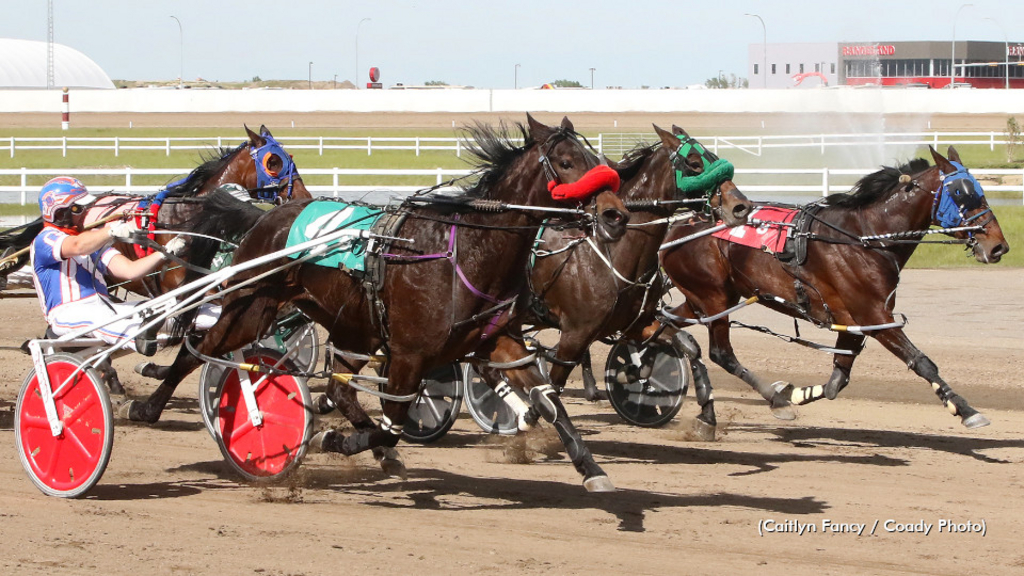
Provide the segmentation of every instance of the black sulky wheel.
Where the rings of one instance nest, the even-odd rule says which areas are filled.
[[[655,341],[641,347],[638,343],[631,341],[620,341],[612,346],[607,359],[605,375],[606,388],[611,404],[620,417],[632,424],[643,427],[659,427],[670,421],[679,411],[691,379],[688,363],[683,354],[670,345]]]
[[[468,412],[480,428],[487,432],[505,435],[515,435],[518,431],[518,416],[513,408],[504,400],[486,383],[473,366],[468,363],[464,365],[466,388],[466,404]],[[528,397],[516,390],[510,393],[517,394],[523,402],[529,404]]]
[[[421,384],[421,392],[418,398],[410,404],[406,421],[404,425],[402,436],[406,441],[423,444],[431,443],[442,437],[451,429],[458,417],[461,410],[464,388],[462,365],[456,363],[451,365],[438,368],[428,373]]]
[[[15,412],[15,434],[18,451],[22,464],[35,486],[47,495],[66,498],[76,498],[82,496],[100,480],[108,463],[113,443],[113,418],[108,394],[98,374],[90,368],[79,370],[83,360],[71,354],[58,353],[49,355],[45,359],[47,378],[53,391],[56,413],[62,427],[61,433],[55,437],[51,430],[40,391],[39,379],[34,369],[28,374],[18,397]]]

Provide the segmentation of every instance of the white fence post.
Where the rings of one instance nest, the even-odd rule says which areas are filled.
[[[829,181],[830,173],[829,169],[827,167],[822,169],[822,177],[823,197],[829,196],[830,191],[830,185]]]
[[[933,139],[934,143],[933,146],[937,151],[939,148],[939,139],[938,132],[933,132]]]
[[[825,147],[826,137],[823,133],[821,136],[821,145],[820,149],[821,155],[825,155]]]
[[[119,137],[115,137],[114,140],[114,147],[115,157],[119,157]]]
[[[420,138],[416,136],[415,141],[415,154],[418,158],[420,155]]]
[[[14,159],[15,153],[15,138],[11,136],[10,141],[10,157]]]
[[[993,130],[990,134],[990,151],[994,151],[995,141],[995,133]]]
[[[436,185],[440,185],[442,182],[443,176],[442,172],[442,168],[438,167],[437,169],[436,167],[437,172],[436,177]]]
[[[27,204],[27,168],[22,167],[21,172],[21,186],[22,190],[21,199],[21,203],[23,206]]]
[[[62,154],[66,159],[67,153],[67,137],[62,137]]]
[[[456,152],[456,156],[457,158],[461,157],[461,141],[460,139],[456,139],[456,144],[455,148]],[[12,157],[13,155],[13,138],[12,140]]]
[[[131,193],[132,179],[131,166],[126,166],[125,181],[126,192]]]
[[[339,177],[338,168],[334,166],[333,171],[332,180],[334,189],[333,191],[333,195],[336,199],[338,197]]]
[[[598,153],[603,155],[604,154],[603,145],[603,133],[599,133],[598,135],[597,142],[597,149]]]
[[[323,156],[324,149],[323,144],[323,136],[319,137],[319,156]]]
[[[367,154],[368,156],[372,155],[372,137],[368,137],[367,140]]]
[[[171,151],[171,147],[170,138],[166,138],[166,155],[169,156]]]

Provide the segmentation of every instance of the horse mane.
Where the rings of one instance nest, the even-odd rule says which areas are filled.
[[[471,156],[470,162],[481,174],[476,181],[463,188],[465,194],[477,197],[485,197],[493,184],[507,171],[514,161],[524,153],[534,142],[523,125],[517,122],[511,128],[502,121],[497,128],[476,121],[473,125],[463,127],[463,144]],[[516,144],[519,139],[523,140],[523,146]],[[518,136],[513,136],[512,131],[518,132]]]
[[[614,166],[623,181],[628,180],[634,177],[646,161],[661,147],[661,143],[648,144],[644,142],[640,142],[630,150],[625,153],[620,161],[616,162]]]
[[[854,186],[849,193],[838,193],[827,196],[824,201],[825,205],[847,208],[856,208],[871,204],[886,194],[898,184],[900,176],[905,174],[912,175],[922,172],[931,166],[926,159],[919,158],[897,167],[884,166],[879,170],[860,179]]]
[[[197,196],[199,192],[210,178],[216,175],[228,165],[235,154],[249,143],[245,142],[233,148],[224,147],[216,148],[210,153],[201,153],[202,164],[190,172],[188,176],[179,183],[168,188],[168,196],[182,198],[192,198]]]

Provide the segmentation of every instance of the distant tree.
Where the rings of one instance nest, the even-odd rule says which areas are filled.
[[[259,77],[261,76],[255,75],[251,80],[251,82],[256,83],[256,82],[260,82],[263,80]]]
[[[1012,162],[1016,148],[1022,143],[1022,129],[1016,118],[1011,116],[1006,120],[1006,156],[1008,162]]]
[[[550,83],[557,88],[582,88],[583,86],[580,82],[573,80],[560,79]]]
[[[705,81],[705,87],[712,89],[745,88],[747,88],[749,84],[747,78],[739,78],[734,74],[730,74],[728,78],[721,76],[710,78]]]
[[[447,86],[450,85],[446,82],[438,80],[432,80],[424,83],[425,86]]]

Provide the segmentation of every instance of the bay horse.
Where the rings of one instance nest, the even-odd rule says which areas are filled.
[[[660,272],[659,250],[669,226],[669,216],[682,205],[675,201],[702,198],[729,226],[744,224],[751,204],[731,180],[732,165],[711,153],[676,125],[670,132],[653,125],[660,141],[652,145],[640,145],[614,166],[623,182],[619,197],[632,212],[628,230],[620,242],[603,244],[565,231],[545,229],[538,239],[534,262],[530,269],[530,315],[527,321],[537,327],[553,327],[561,331],[556,349],[545,356],[550,366],[548,377],[555,391],[561,392],[573,368],[582,362],[586,374],[590,366],[589,347],[600,338],[644,340],[664,336],[650,329],[661,297],[670,287]],[[528,382],[544,379],[531,363],[517,368],[500,370],[512,385],[525,389],[539,389]],[[529,354],[519,341],[504,341],[497,343],[490,360],[506,365]],[[492,388],[500,383],[498,370],[482,365],[477,369]],[[598,399],[595,385],[584,378],[587,399]],[[694,183],[707,170],[709,179]]]
[[[87,224],[115,211],[134,211],[142,207],[158,216],[152,227],[157,230],[172,230],[194,216],[200,205],[191,199],[202,197],[225,184],[236,184],[245,188],[252,199],[278,204],[293,199],[311,198],[291,157],[266,127],[261,125],[258,134],[244,126],[248,139],[233,148],[219,148],[186,177],[169,185],[154,197],[116,194],[103,195],[95,206],[82,215],[83,221],[79,224]],[[44,226],[40,218],[33,222],[0,235],[0,247],[6,256],[24,250],[23,254],[13,258],[0,269],[3,279],[29,261],[27,247]],[[128,291],[147,296],[153,296],[174,288],[183,282],[186,273],[180,266],[168,265],[156,273],[123,285]],[[115,247],[131,259],[138,258],[135,246],[118,242]],[[152,241],[162,245],[172,239],[174,234],[155,234]]]
[[[290,302],[327,330],[335,348],[369,355],[384,347],[388,354],[387,383],[383,391],[392,397],[417,393],[425,372],[465,357],[505,326],[516,322],[518,311],[510,308],[526,284],[523,272],[542,217],[525,210],[484,211],[448,202],[445,210],[405,202],[399,210],[408,216],[390,235],[413,240],[411,244],[396,242],[384,257],[383,278],[374,298],[361,280],[343,271],[307,263],[274,273],[224,297],[222,316],[198,345],[198,353],[215,357],[253,343],[270,327],[282,306]],[[548,189],[578,182],[600,169],[598,157],[582,144],[567,117],[556,129],[527,116],[528,126],[516,125],[524,144],[517,145],[504,127],[497,131],[480,125],[469,130],[476,142],[469,147],[481,164],[480,179],[465,194],[469,198],[546,207],[560,206]],[[314,448],[350,455],[371,449],[386,471],[405,471],[395,449],[410,402],[385,399],[380,425],[375,424],[358,405],[354,390],[332,379],[327,392],[357,429],[347,437],[337,430],[323,431],[313,439]],[[235,253],[235,262],[243,262],[284,247],[291,225],[310,200],[282,204],[258,219]],[[169,369],[159,371],[164,381],[146,401],[131,401],[118,410],[133,421],[156,422],[179,381],[201,363],[183,348]],[[611,239],[621,237],[629,215],[615,194],[605,188],[595,195],[596,225]],[[585,447],[579,433],[568,423],[572,435],[574,462],[589,489],[601,489],[606,476]],[[276,267],[271,263],[231,279],[228,284],[237,284]]]
[[[921,158],[898,168],[886,167],[861,179],[849,194],[835,194],[815,204],[792,207],[809,217],[809,229],[794,234],[807,237],[805,261],[785,261],[774,255],[709,235],[662,255],[662,264],[676,286],[686,297],[686,303],[670,312],[677,317],[712,318],[728,310],[742,298],[757,297],[757,302],[781,313],[838,331],[831,378],[823,385],[795,389],[784,383],[769,384],[739,364],[729,339],[730,322],[727,314],[707,322],[711,360],[750,385],[767,400],[778,417],[795,418],[791,404],[804,404],[823,398],[834,399],[849,382],[852,365],[869,334],[930,384],[944,406],[968,428],[984,427],[990,421],[955,393],[939,375],[937,366],[908,339],[893,312],[900,273],[930,226],[940,226],[946,233],[965,242],[979,263],[996,263],[1010,248],[978,182],[966,171],[955,148],[949,147],[948,159],[930,148],[934,166]],[[668,240],[690,234],[706,224],[677,224],[669,231]],[[713,427],[715,423],[713,404],[710,400],[698,419]]]

